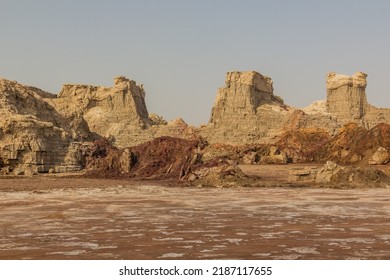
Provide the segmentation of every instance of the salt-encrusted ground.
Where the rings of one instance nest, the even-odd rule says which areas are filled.
[[[153,183],[140,184],[119,180],[102,180],[75,178],[35,178],[29,179],[0,179],[0,259],[235,259],[390,259],[390,189],[343,190],[308,188],[192,188],[158,186]]]

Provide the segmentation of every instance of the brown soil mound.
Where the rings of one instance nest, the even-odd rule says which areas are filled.
[[[113,146],[105,139],[95,140],[92,146],[86,159],[86,168],[88,171],[88,175],[95,177],[106,177],[108,178],[113,177],[117,177],[120,173],[121,167],[121,163],[120,158],[123,152],[123,151]]]
[[[382,187],[390,183],[390,178],[384,174],[381,170],[371,168],[349,167],[344,169],[337,173],[333,175],[331,179],[331,183],[347,184],[351,186],[356,186],[372,188],[373,187]]]
[[[368,161],[379,147],[383,147],[390,150],[390,125],[382,123],[368,130],[358,126],[357,124],[351,123],[346,125],[332,138],[328,133],[321,130],[303,130],[286,132],[276,144],[282,150],[291,158],[293,162],[324,162],[331,160],[340,163],[349,164],[358,163],[367,164]]]
[[[88,175],[96,177],[132,177],[143,178],[166,179],[180,179],[192,164],[196,164],[199,159],[196,152],[204,146],[203,140],[187,140],[170,137],[160,137],[153,140],[125,150],[116,148],[112,146],[105,140],[95,141],[93,151],[92,149],[91,154],[87,159],[87,169],[89,169]]]
[[[281,150],[277,147],[272,145],[262,144],[246,145],[238,146],[234,146],[223,144],[211,144],[204,149],[203,157],[204,161],[208,161],[220,158],[228,159],[238,164],[247,164],[245,165],[259,164],[288,163],[286,162],[282,162],[279,158],[278,160],[278,155],[281,155]]]
[[[342,128],[342,129],[328,144],[324,146],[325,154],[327,155],[327,159],[334,160],[340,163],[358,163],[356,162],[368,163],[368,161],[379,147],[383,147],[390,150],[390,125],[382,123],[369,130],[359,127],[355,124],[351,123]]]
[[[111,146],[107,141],[102,140],[96,141],[87,158],[87,167],[89,171],[86,176],[92,177],[156,179],[173,179],[187,181],[195,181],[199,184],[214,186],[221,186],[236,185],[237,181],[247,177],[232,161],[222,157],[214,157],[213,159],[203,162],[201,153],[206,144],[201,140],[187,140],[169,137],[161,137],[131,148],[121,150]]]
[[[246,164],[255,164],[268,163],[267,158],[272,163],[285,163],[284,158],[285,154],[295,162],[325,162],[329,160],[344,164],[359,163],[366,164],[378,147],[383,147],[390,150],[390,125],[380,124],[369,130],[359,127],[355,124],[347,124],[336,136],[332,137],[326,132],[321,130],[303,130],[286,132],[276,145],[253,145],[249,146],[209,145],[201,139],[195,140],[188,140],[170,137],[160,137],[137,146],[126,149],[119,149],[110,145],[108,141],[103,140],[95,141],[89,153],[86,164],[89,176],[115,178],[170,179],[195,180],[202,179],[217,183],[229,181],[238,182],[243,176],[235,164],[239,163]],[[358,181],[367,182],[375,181],[378,174],[367,171],[357,170],[353,175],[347,173],[348,181],[355,176]]]
[[[326,151],[321,148],[332,139],[328,132],[318,129],[304,129],[296,131],[289,131],[283,134],[280,140],[275,144],[283,151],[284,151],[293,162],[312,162],[323,161],[326,156]]]
[[[147,177],[170,178],[178,179],[182,177],[187,170],[192,164],[196,164],[200,159],[197,155],[196,151],[203,148],[204,144],[201,140],[187,140],[169,137],[160,137],[132,148],[131,149],[137,160],[134,166],[131,170],[131,173],[136,174],[137,177]]]

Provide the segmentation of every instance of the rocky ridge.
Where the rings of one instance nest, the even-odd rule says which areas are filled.
[[[131,146],[146,142],[163,135],[182,136],[189,138],[196,138],[194,130],[180,119],[167,123],[160,117],[156,115],[149,116],[145,101],[145,92],[142,85],[137,85],[136,82],[123,77],[116,77],[114,81],[114,87],[107,87],[84,85],[65,84],[59,94],[55,95],[36,88],[22,85],[14,81],[0,79],[0,164],[6,166],[7,170],[14,169],[19,166],[21,170],[28,170],[34,173],[51,171],[64,172],[82,170],[85,166],[85,158],[81,154],[90,146],[92,141],[102,138],[109,139],[112,144],[122,147]]]
[[[12,170],[27,170],[31,173],[42,172],[63,172],[79,170],[86,167],[88,157],[94,149],[93,141],[102,139],[119,148],[133,147],[160,137],[167,136],[197,141],[201,139],[211,145],[205,151],[203,157],[211,159],[218,145],[224,151],[219,153],[232,160],[250,164],[324,161],[330,159],[340,162],[353,163],[364,161],[387,163],[387,157],[390,147],[385,139],[389,131],[390,117],[390,109],[376,108],[368,103],[365,90],[367,85],[366,74],[359,72],[351,76],[328,73],[326,83],[327,99],[313,104],[301,110],[286,105],[282,99],[274,94],[272,79],[254,71],[246,72],[227,72],[225,86],[219,89],[209,123],[199,128],[189,126],[181,119],[168,122],[154,114],[149,114],[146,105],[144,87],[124,77],[115,77],[113,87],[65,84],[57,96],[34,87],[25,86],[13,81],[0,78],[0,168],[6,173]],[[360,139],[363,144],[357,144],[356,139]],[[235,156],[228,151],[236,150]],[[246,148],[227,148],[237,146]],[[341,146],[334,143],[343,143]]]

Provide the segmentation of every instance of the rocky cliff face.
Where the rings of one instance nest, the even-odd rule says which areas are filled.
[[[57,98],[52,100],[55,108],[64,118],[78,118],[86,122],[90,131],[100,136],[110,138],[118,145],[125,144],[130,133],[135,130],[143,129],[151,125],[152,121],[148,118],[148,113],[145,102],[145,92],[142,85],[137,85],[135,81],[130,80],[124,77],[115,78],[113,87],[65,84],[62,89]]]
[[[327,75],[326,85],[327,95],[327,109],[329,113],[337,117],[340,122],[345,123],[353,121],[360,122],[366,113],[368,105],[365,91],[367,83],[366,79],[367,75],[365,73],[359,72],[353,75],[354,76],[340,75],[332,72]]]
[[[287,123],[290,116],[294,109],[285,105],[282,99],[273,93],[273,84],[272,79],[253,71],[248,72],[228,72],[226,76],[225,87],[219,89],[217,95],[215,103],[212,109],[211,117],[207,127],[202,128],[201,135],[211,142],[220,142],[233,144],[254,143],[271,140]]]
[[[114,141],[134,130],[141,130],[153,123],[149,118],[144,99],[145,95],[143,88],[134,82],[123,77],[114,78],[114,86],[110,88],[84,85],[64,85],[58,96],[35,88],[22,85],[16,82],[0,79],[0,156],[4,165],[14,167],[22,165],[35,171],[48,171],[56,168],[63,171],[77,170],[83,168],[83,159],[80,153],[82,148],[80,143],[102,137],[110,138]]]
[[[130,80],[123,77],[114,78],[114,87],[104,87],[98,86],[65,84],[58,96],[58,98],[54,100],[55,106],[62,115],[67,117],[75,115],[82,115],[90,125],[90,129],[98,133],[102,134],[106,133],[107,125],[113,125],[120,122],[126,122],[130,124],[134,124],[140,126],[146,126],[150,124],[148,113],[145,102],[145,93],[142,86],[138,86],[135,81]]]
[[[358,72],[351,76],[337,74],[332,72],[327,75],[326,85],[327,93],[327,111],[333,116],[337,118],[338,123],[343,125],[352,122],[354,122],[366,128],[371,128],[380,123],[390,123],[390,109],[377,108],[371,105],[367,101],[366,93],[367,79],[367,74],[360,72]]]
[[[16,82],[3,79],[0,79],[0,164],[11,167],[11,169],[23,165],[24,169],[47,172],[51,169],[59,171],[79,170],[85,165],[84,150],[88,148],[89,142],[95,139],[108,138],[114,144],[121,147],[125,147],[137,145],[161,136],[167,135],[185,138],[197,138],[195,130],[180,119],[168,123],[154,114],[150,119],[145,102],[145,92],[142,86],[124,77],[116,77],[113,87],[106,87],[86,85],[65,84],[58,95],[51,94],[36,88],[22,85]]]
[[[91,132],[100,137],[104,137],[110,139],[115,146],[124,147],[137,145],[161,136],[172,136],[186,138],[193,138],[192,128],[187,125],[184,121],[180,119],[170,122],[166,122],[160,117],[154,114],[149,116],[145,101],[145,92],[142,85],[137,85],[135,81],[122,77],[114,78],[114,87],[107,87],[84,85],[72,85],[68,84],[64,85],[57,98],[52,100],[54,106],[63,117],[74,119],[77,118],[85,122]]]
[[[209,123],[199,128],[190,127],[181,119],[167,122],[157,115],[149,115],[146,107],[144,87],[124,77],[115,77],[113,87],[65,84],[58,96],[33,87],[25,86],[13,81],[0,79],[0,168],[15,169],[21,167],[32,172],[55,170],[60,171],[79,170],[85,166],[85,156],[91,146],[91,141],[102,138],[108,138],[112,144],[121,147],[135,146],[162,136],[168,136],[195,140],[202,136],[209,144],[220,143],[235,145],[250,144],[280,144],[287,153],[291,152],[298,159],[317,158],[317,149],[311,155],[305,145],[309,143],[315,147],[340,133],[345,125],[352,122],[360,129],[370,129],[381,123],[390,124],[390,109],[376,108],[368,103],[365,90],[367,85],[366,74],[359,72],[352,76],[329,73],[326,81],[327,99],[300,110],[285,105],[282,99],[274,94],[272,79],[254,71],[227,73],[224,88],[219,88]],[[383,136],[374,134],[375,130],[372,134],[375,139]],[[386,143],[381,143],[381,147],[390,148]],[[304,138],[309,142],[299,142]],[[352,158],[360,161],[360,157]]]
[[[12,168],[21,165],[33,172],[43,171],[47,171],[57,165],[61,165],[66,154],[71,138],[72,131],[74,132],[69,121],[61,117],[55,109],[46,101],[55,98],[55,95],[43,91],[36,88],[24,86],[14,81],[9,81],[4,79],[0,79],[0,157],[3,164]]]

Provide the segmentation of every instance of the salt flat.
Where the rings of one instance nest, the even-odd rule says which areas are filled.
[[[31,179],[0,179],[0,259],[390,259],[390,189],[341,190],[321,188],[195,188],[160,186],[153,182],[143,183],[120,180],[103,180],[76,178],[35,178]]]

